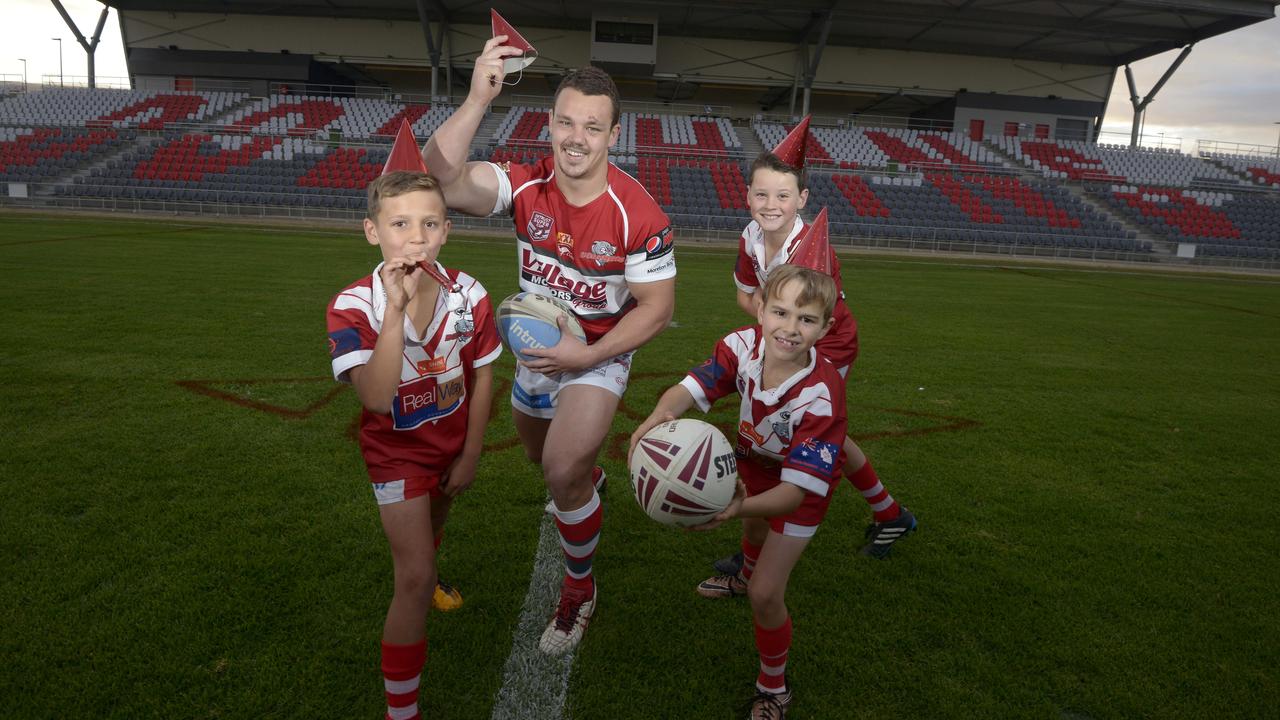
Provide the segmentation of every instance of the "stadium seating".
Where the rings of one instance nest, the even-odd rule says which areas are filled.
[[[628,163],[634,164],[639,155],[684,156],[726,156],[742,153],[742,144],[732,124],[725,118],[695,117],[674,115],[624,112],[619,119],[620,131],[618,142],[611,151]],[[499,147],[513,148],[546,147],[550,140],[548,125],[549,108],[534,108],[519,106],[510,109],[495,133],[494,140]]]
[[[43,128],[0,128],[0,181],[25,182],[43,182],[71,174],[78,168],[97,161],[104,156],[128,146],[136,139],[136,131],[132,130],[47,127]]]
[[[1270,157],[1265,157],[1254,155],[1242,155],[1218,153],[1206,153],[1203,157],[1227,166],[1233,169],[1256,184],[1274,189],[1280,189],[1280,158],[1274,156]]]
[[[156,130],[163,129],[174,123],[205,123],[248,97],[245,93],[218,92],[173,92],[161,93],[127,90],[71,88],[56,88],[19,95],[0,102],[0,123],[54,126],[102,126]]]
[[[1194,183],[1239,184],[1239,177],[1224,169],[1170,149],[1134,148],[1112,145],[1096,145],[1079,141],[1032,140],[1014,137],[989,138],[1001,149],[1030,168],[1052,178],[1110,183],[1127,183],[1182,187],[1189,187]]]
[[[1000,170],[1002,162],[991,150],[960,133],[897,128],[843,128],[813,127],[811,131],[806,157],[808,162],[817,166],[832,164],[842,169],[869,168],[880,169],[890,167],[971,171]],[[767,148],[775,146],[789,130],[789,126],[767,123],[755,123],[755,129],[762,145]]]
[[[1280,164],[1273,158],[1213,155],[1198,159],[1176,153],[1015,138],[972,140],[961,133],[892,128],[813,127],[808,150],[811,198],[805,215],[829,207],[834,236],[990,244],[1005,246],[1150,252],[1154,249],[1116,219],[1124,218],[1157,238],[1198,244],[1200,254],[1235,259],[1280,259],[1280,202],[1270,188],[1280,180]],[[364,187],[382,171],[395,129],[407,118],[420,139],[428,137],[451,112],[451,108],[373,98],[275,95],[257,100],[229,93],[137,93],[130,91],[43,91],[0,100],[0,181],[57,184],[40,192],[68,198],[113,201],[277,206],[358,211],[364,207]],[[622,115],[620,138],[610,158],[642,183],[680,226],[736,233],[750,221],[745,189],[750,161],[732,124],[725,118],[628,112]],[[548,109],[521,106],[502,115],[493,136],[480,138],[468,157],[529,163],[549,154]],[[751,125],[762,146],[770,147],[785,135],[786,125],[758,121]],[[1084,199],[1070,183],[1106,181],[1095,191],[1104,211]],[[14,115],[46,120],[19,123]]]

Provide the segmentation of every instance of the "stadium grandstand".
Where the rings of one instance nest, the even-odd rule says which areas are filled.
[[[983,1],[736,3],[602,2],[580,5],[530,0],[491,3],[538,47],[538,58],[490,110],[470,151],[473,159],[525,161],[547,153],[547,113],[558,78],[570,67],[596,63],[614,74],[624,99],[621,132],[612,160],[642,181],[686,236],[733,240],[747,221],[745,186],[750,159],[776,142],[804,115],[812,115],[810,210],[829,207],[835,242],[861,247],[1280,268],[1280,147],[1244,154],[1152,146],[1139,132],[1141,113],[1198,41],[1274,17],[1276,3],[1250,0],[997,2]],[[103,0],[119,13],[132,89],[8,87],[0,100],[0,195],[7,205],[232,215],[356,218],[363,212],[363,188],[380,170],[402,119],[425,141],[466,93],[471,63],[488,34],[488,6],[454,0],[380,0],[347,4],[322,1]],[[1116,79],[1129,83],[1135,99],[1135,130],[1129,144],[1099,143],[1102,119]],[[1184,52],[1141,104],[1126,67],[1132,62],[1180,47]]]

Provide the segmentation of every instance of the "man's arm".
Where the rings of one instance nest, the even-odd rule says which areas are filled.
[[[497,200],[498,180],[491,167],[485,162],[466,162],[469,150],[487,107],[500,93],[504,76],[502,65],[504,57],[519,55],[521,50],[500,44],[507,36],[501,35],[488,40],[475,64],[469,94],[461,106],[436,130],[423,148],[422,154],[429,171],[441,182],[448,207],[471,215],[484,216],[491,214]]]
[[[638,304],[617,325],[593,344],[587,345],[567,332],[562,321],[561,328],[561,341],[553,348],[524,350],[522,353],[535,359],[521,362],[531,370],[548,375],[566,371],[578,371],[594,366],[607,359],[635,349],[643,345],[668,326],[674,311],[675,299],[675,278],[644,283],[628,283],[628,288]]]

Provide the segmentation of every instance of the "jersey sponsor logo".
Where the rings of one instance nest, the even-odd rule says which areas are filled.
[[[754,446],[762,446],[765,440],[754,427],[751,422],[747,420],[740,421],[739,430],[739,435],[749,439]]]
[[[557,254],[563,259],[568,260],[572,260],[573,250],[573,239],[570,234],[562,232],[557,232]]]
[[[594,241],[591,246],[591,251],[580,254],[581,259],[594,261],[597,267],[601,267],[607,262],[622,262],[624,259],[616,254],[617,250],[614,245],[605,241]]]
[[[821,477],[830,478],[833,474],[833,466],[839,451],[838,447],[834,444],[813,438],[806,438],[790,451],[788,459],[790,465],[809,470]]]
[[[675,259],[673,255],[670,256],[664,261],[646,270],[646,274],[651,274],[666,271],[674,267],[675,263]]]
[[[673,248],[672,228],[668,226],[658,233],[650,237],[645,243],[646,260],[651,261],[655,260],[671,252]]]
[[[342,328],[329,333],[329,345],[331,358],[335,359],[348,353],[361,349],[359,333],[355,328]]]
[[[418,361],[415,365],[417,370],[420,375],[425,375],[438,374],[445,371],[447,364],[447,357],[441,356]]]
[[[461,375],[438,385],[434,376],[426,376],[400,386],[392,406],[393,421],[396,430],[412,430],[429,421],[436,421],[453,413],[460,407],[465,396],[465,389]]]
[[[607,302],[606,293],[606,282],[589,283],[584,281],[576,281],[564,275],[559,265],[542,261],[530,249],[523,249],[522,254],[521,279],[550,288],[553,296],[571,303],[575,307],[594,309],[604,308]]]
[[[542,242],[548,239],[554,222],[552,218],[538,211],[535,211],[528,222],[526,230],[528,235],[533,242]]]

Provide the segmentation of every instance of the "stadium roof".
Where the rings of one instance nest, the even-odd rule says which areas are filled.
[[[607,16],[657,18],[660,35],[802,42],[818,42],[829,14],[828,45],[950,53],[1109,66],[1118,66],[1274,17],[1276,2],[1260,0],[901,0],[886,2],[875,0],[693,0],[640,0],[585,3],[549,0],[307,0],[99,0],[123,11],[157,11],[419,20],[419,5],[424,5],[433,22],[445,19],[451,24],[487,24],[489,7],[494,7],[516,26],[589,30],[593,12]]]

